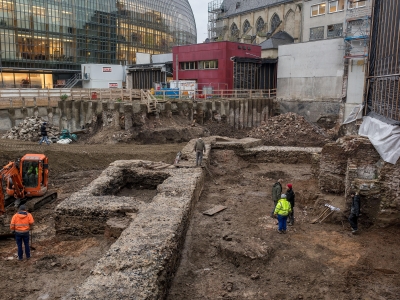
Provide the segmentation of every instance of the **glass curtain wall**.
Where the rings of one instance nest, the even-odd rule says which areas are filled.
[[[80,70],[81,63],[131,64],[135,63],[137,52],[156,54],[170,52],[173,46],[196,43],[196,26],[192,10],[187,0],[143,0],[139,1],[131,0],[104,1],[98,0],[0,0],[0,47],[3,71],[9,69],[16,70],[21,69],[38,70]]]

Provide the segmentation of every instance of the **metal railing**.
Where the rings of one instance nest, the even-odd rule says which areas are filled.
[[[276,98],[276,89],[260,90],[244,90],[228,90],[224,89],[218,90],[199,90],[189,91],[169,89],[170,90],[158,90],[154,91],[154,97],[159,100],[184,99],[191,99],[196,101],[200,101],[206,99],[215,99],[222,98],[220,99],[233,98],[241,99],[254,98]]]
[[[149,90],[127,89],[84,89],[80,88],[72,89],[35,89],[15,88],[13,89],[0,89],[0,109],[16,107],[57,106],[59,101],[68,100],[74,100],[79,101],[83,100],[102,101],[131,102],[136,100],[146,104],[153,111],[155,110],[150,107],[156,107],[158,102],[162,102],[174,100],[189,100],[200,101],[208,99],[226,99],[267,98],[276,98],[276,89],[264,90],[221,90],[203,91],[199,90],[193,91],[164,90],[154,91],[154,95]]]
[[[74,89],[66,88],[49,89],[21,88],[8,88],[4,89],[0,89],[0,99],[7,98],[23,98],[43,97],[56,98],[60,99],[60,96],[67,95],[67,99],[74,100],[108,100],[119,99],[122,101],[128,101],[136,100],[141,98],[140,90],[136,89],[86,89],[78,88]]]
[[[64,88],[69,88],[67,89],[74,87],[78,82],[82,80],[82,76],[81,73],[78,73],[74,74],[74,76],[67,80],[66,84],[65,84]]]

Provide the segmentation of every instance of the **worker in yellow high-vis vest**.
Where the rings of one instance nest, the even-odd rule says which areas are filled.
[[[285,194],[282,194],[280,199],[279,199],[275,208],[274,215],[276,215],[278,219],[278,230],[279,234],[286,233],[287,227],[287,219],[289,214],[292,210],[291,205],[287,200]]]

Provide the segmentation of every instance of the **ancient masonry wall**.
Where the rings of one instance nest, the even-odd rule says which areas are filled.
[[[336,143],[331,143],[324,146],[321,154],[319,172],[319,184],[322,191],[333,193],[345,193],[347,196],[351,189],[356,188],[349,183],[358,177],[358,179],[373,180],[377,178],[378,166],[377,164],[380,160],[380,156],[368,139],[356,136],[348,136],[338,140]]]
[[[380,171],[380,179],[382,192],[381,195],[381,208],[389,212],[389,213],[396,212],[400,211],[400,160],[394,165],[388,164],[384,164]]]
[[[118,238],[104,256],[100,258],[90,275],[76,290],[67,295],[65,299],[163,299],[166,295],[180,258],[186,232],[192,211],[201,193],[204,183],[205,169],[195,167],[195,154],[192,150],[196,140],[192,140],[182,150],[182,161],[176,166],[136,160],[114,162],[95,180],[87,187],[69,197],[56,207],[56,232],[76,235],[101,234]],[[262,141],[250,138],[239,140],[217,137],[204,138],[206,145],[206,151],[203,162],[208,165],[211,148],[226,149],[233,149],[238,153],[244,153],[262,145]],[[127,196],[119,197],[118,192],[130,183],[139,181],[157,187],[157,192],[151,202],[144,202],[137,198]],[[283,160],[287,160],[288,154],[281,156]]]
[[[323,148],[313,147],[287,147],[265,146],[260,146],[240,151],[236,151],[236,155],[240,156],[250,162],[257,163],[257,162],[264,163],[274,163],[297,164],[308,164],[312,163],[313,157],[315,153],[320,153]]]
[[[19,106],[0,109],[0,130],[8,130],[12,127],[18,125],[25,117],[39,116],[61,128],[76,131],[100,117],[104,126],[116,129],[116,130],[127,129],[143,124],[146,117],[148,117],[147,109],[147,105],[139,101],[127,102],[116,102],[82,101],[67,100],[56,103],[44,103],[40,107],[38,103],[24,103],[25,106]],[[259,125],[273,115],[274,107],[274,100],[263,98],[255,99],[244,99],[226,100],[222,99],[214,100],[206,100],[199,102],[194,102],[191,100],[174,100],[164,103],[158,103],[156,113],[153,113],[157,119],[160,116],[170,117],[174,114],[187,117],[189,121],[196,120],[197,123],[201,124],[213,118],[229,124],[236,129],[251,128]]]
[[[195,141],[191,140],[181,151],[184,159],[178,168],[170,165],[138,160],[114,162],[95,180],[87,187],[69,197],[56,208],[56,232],[77,235],[102,234],[119,238],[98,262],[85,282],[72,293],[66,296],[67,299],[161,299],[165,297],[178,264],[192,210],[200,195],[204,184],[203,168],[194,168],[195,154],[192,150]],[[138,182],[142,185],[155,186],[158,191],[149,204],[134,197],[119,197],[117,193],[127,185]],[[205,138],[206,148],[203,163],[207,165],[212,142],[216,138]]]
[[[370,219],[371,223],[391,223],[399,217],[400,201],[400,161],[395,165],[384,162],[377,151],[367,138],[356,136],[347,136],[333,143],[324,146],[321,153],[318,173],[320,189],[330,193],[344,194],[346,201],[345,206],[350,207],[350,194],[352,190],[361,194],[363,214]]]

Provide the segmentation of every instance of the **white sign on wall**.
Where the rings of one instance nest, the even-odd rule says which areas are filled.
[[[112,68],[110,67],[104,67],[102,68],[103,72],[112,72]]]
[[[109,88],[118,88],[118,83],[109,83]]]

